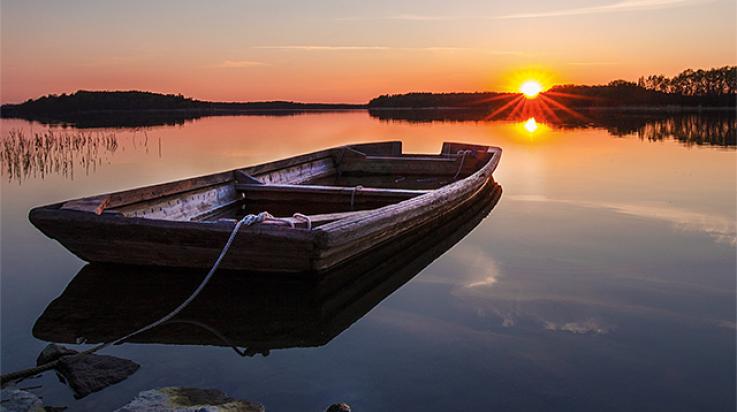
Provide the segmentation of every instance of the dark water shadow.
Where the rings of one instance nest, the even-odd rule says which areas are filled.
[[[491,179],[472,203],[327,273],[321,281],[308,281],[293,277],[276,278],[272,275],[241,272],[219,272],[194,301],[170,322],[131,338],[129,342],[181,345],[232,346],[240,355],[265,354],[274,349],[321,346],[328,343],[470,233],[493,209],[501,197],[501,187]],[[166,314],[186,299],[202,279],[202,271],[95,264],[88,264],[80,270],[61,295],[50,303],[33,327],[33,334],[36,338],[56,343],[98,343],[110,341],[148,324]]]
[[[734,110],[713,110],[682,112],[676,112],[664,110],[624,110],[608,109],[586,110],[578,109],[574,112],[556,111],[554,120],[550,115],[547,120],[536,119],[538,123],[543,123],[554,129],[569,130],[592,128],[603,128],[612,135],[617,137],[635,134],[641,139],[651,141],[675,140],[686,145],[733,147],[737,146],[737,117]],[[490,109],[369,109],[369,115],[382,121],[393,122],[423,123],[436,122],[468,122],[525,121],[529,118],[515,116],[511,118],[490,118]]]

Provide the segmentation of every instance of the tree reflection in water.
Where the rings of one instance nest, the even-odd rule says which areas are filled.
[[[675,139],[688,146],[696,145],[731,146],[737,145],[737,122],[735,117],[723,117],[716,120],[694,114],[685,116],[673,117],[646,123],[637,130],[638,137],[652,141],[658,141],[666,139]]]
[[[543,124],[553,129],[564,130],[594,128],[602,128],[615,137],[623,137],[634,134],[643,140],[658,141],[671,139],[676,140],[688,146],[698,145],[728,147],[737,147],[737,118],[732,111],[710,111],[686,113],[676,113],[665,111],[626,111],[601,109],[603,110],[579,110],[575,116],[557,110],[555,119],[534,117],[537,124]],[[437,122],[491,122],[500,120],[527,123],[531,117],[517,116],[509,118],[489,119],[487,110],[443,109],[414,109],[378,110],[370,109],[370,115],[382,121],[396,121],[414,123]]]

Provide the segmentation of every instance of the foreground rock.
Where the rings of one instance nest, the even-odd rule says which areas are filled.
[[[54,361],[58,361],[55,368],[73,390],[75,398],[79,399],[123,380],[138,370],[140,365],[130,360],[105,355],[87,354],[78,352],[60,345],[48,344],[37,358],[37,365],[43,365]]]
[[[351,409],[349,405],[345,403],[337,403],[331,405],[327,408],[326,412],[351,412]]]
[[[0,395],[0,412],[43,412],[45,411],[43,403],[40,398],[31,392],[15,389],[3,389]]]
[[[265,412],[264,406],[254,402],[233,399],[221,391],[213,389],[207,389],[172,387],[166,387],[140,392],[131,402],[116,410],[116,412],[224,412]]]
[[[73,355],[79,353],[75,350],[69,349],[63,346],[52,343],[46,346],[42,351],[37,358],[37,366],[39,366],[56,360],[63,356]]]
[[[130,360],[105,355],[85,354],[84,355],[66,356],[61,358],[57,369],[66,379],[69,385],[73,390],[76,398],[78,399],[117,383],[125,379],[139,369],[140,365]]]

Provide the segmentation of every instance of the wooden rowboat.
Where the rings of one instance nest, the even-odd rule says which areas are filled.
[[[349,265],[341,265],[324,273],[318,281],[295,276],[236,272],[218,274],[186,309],[169,322],[131,338],[126,342],[141,343],[232,346],[241,354],[267,353],[275,349],[325,345],[419,273],[426,267],[469,234],[492,210],[501,196],[502,188],[491,180],[473,202],[353,259]],[[33,337],[50,342],[75,344],[84,339],[87,344],[110,342],[168,313],[191,294],[201,280],[201,270],[145,267],[91,263],[82,268],[60,295],[50,303],[32,327]]]
[[[402,154],[401,142],[382,142],[339,147],[254,166],[173,182],[73,200],[31,209],[29,220],[46,235],[57,241],[85,261],[160,266],[210,268],[221,251],[237,220],[248,214],[266,211],[278,218],[242,227],[220,266],[225,269],[276,272],[323,272],[454,210],[474,199],[491,176],[500,159],[501,148],[445,142],[439,155]]]

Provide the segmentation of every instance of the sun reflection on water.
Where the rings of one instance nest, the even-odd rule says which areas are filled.
[[[534,117],[529,117],[528,119],[523,121],[517,122],[513,124],[513,128],[517,130],[517,134],[524,136],[528,138],[535,138],[536,140],[542,136],[549,128],[545,123],[539,121]]]
[[[530,133],[533,133],[538,130],[538,125],[534,117],[531,117],[525,122],[523,127]]]

